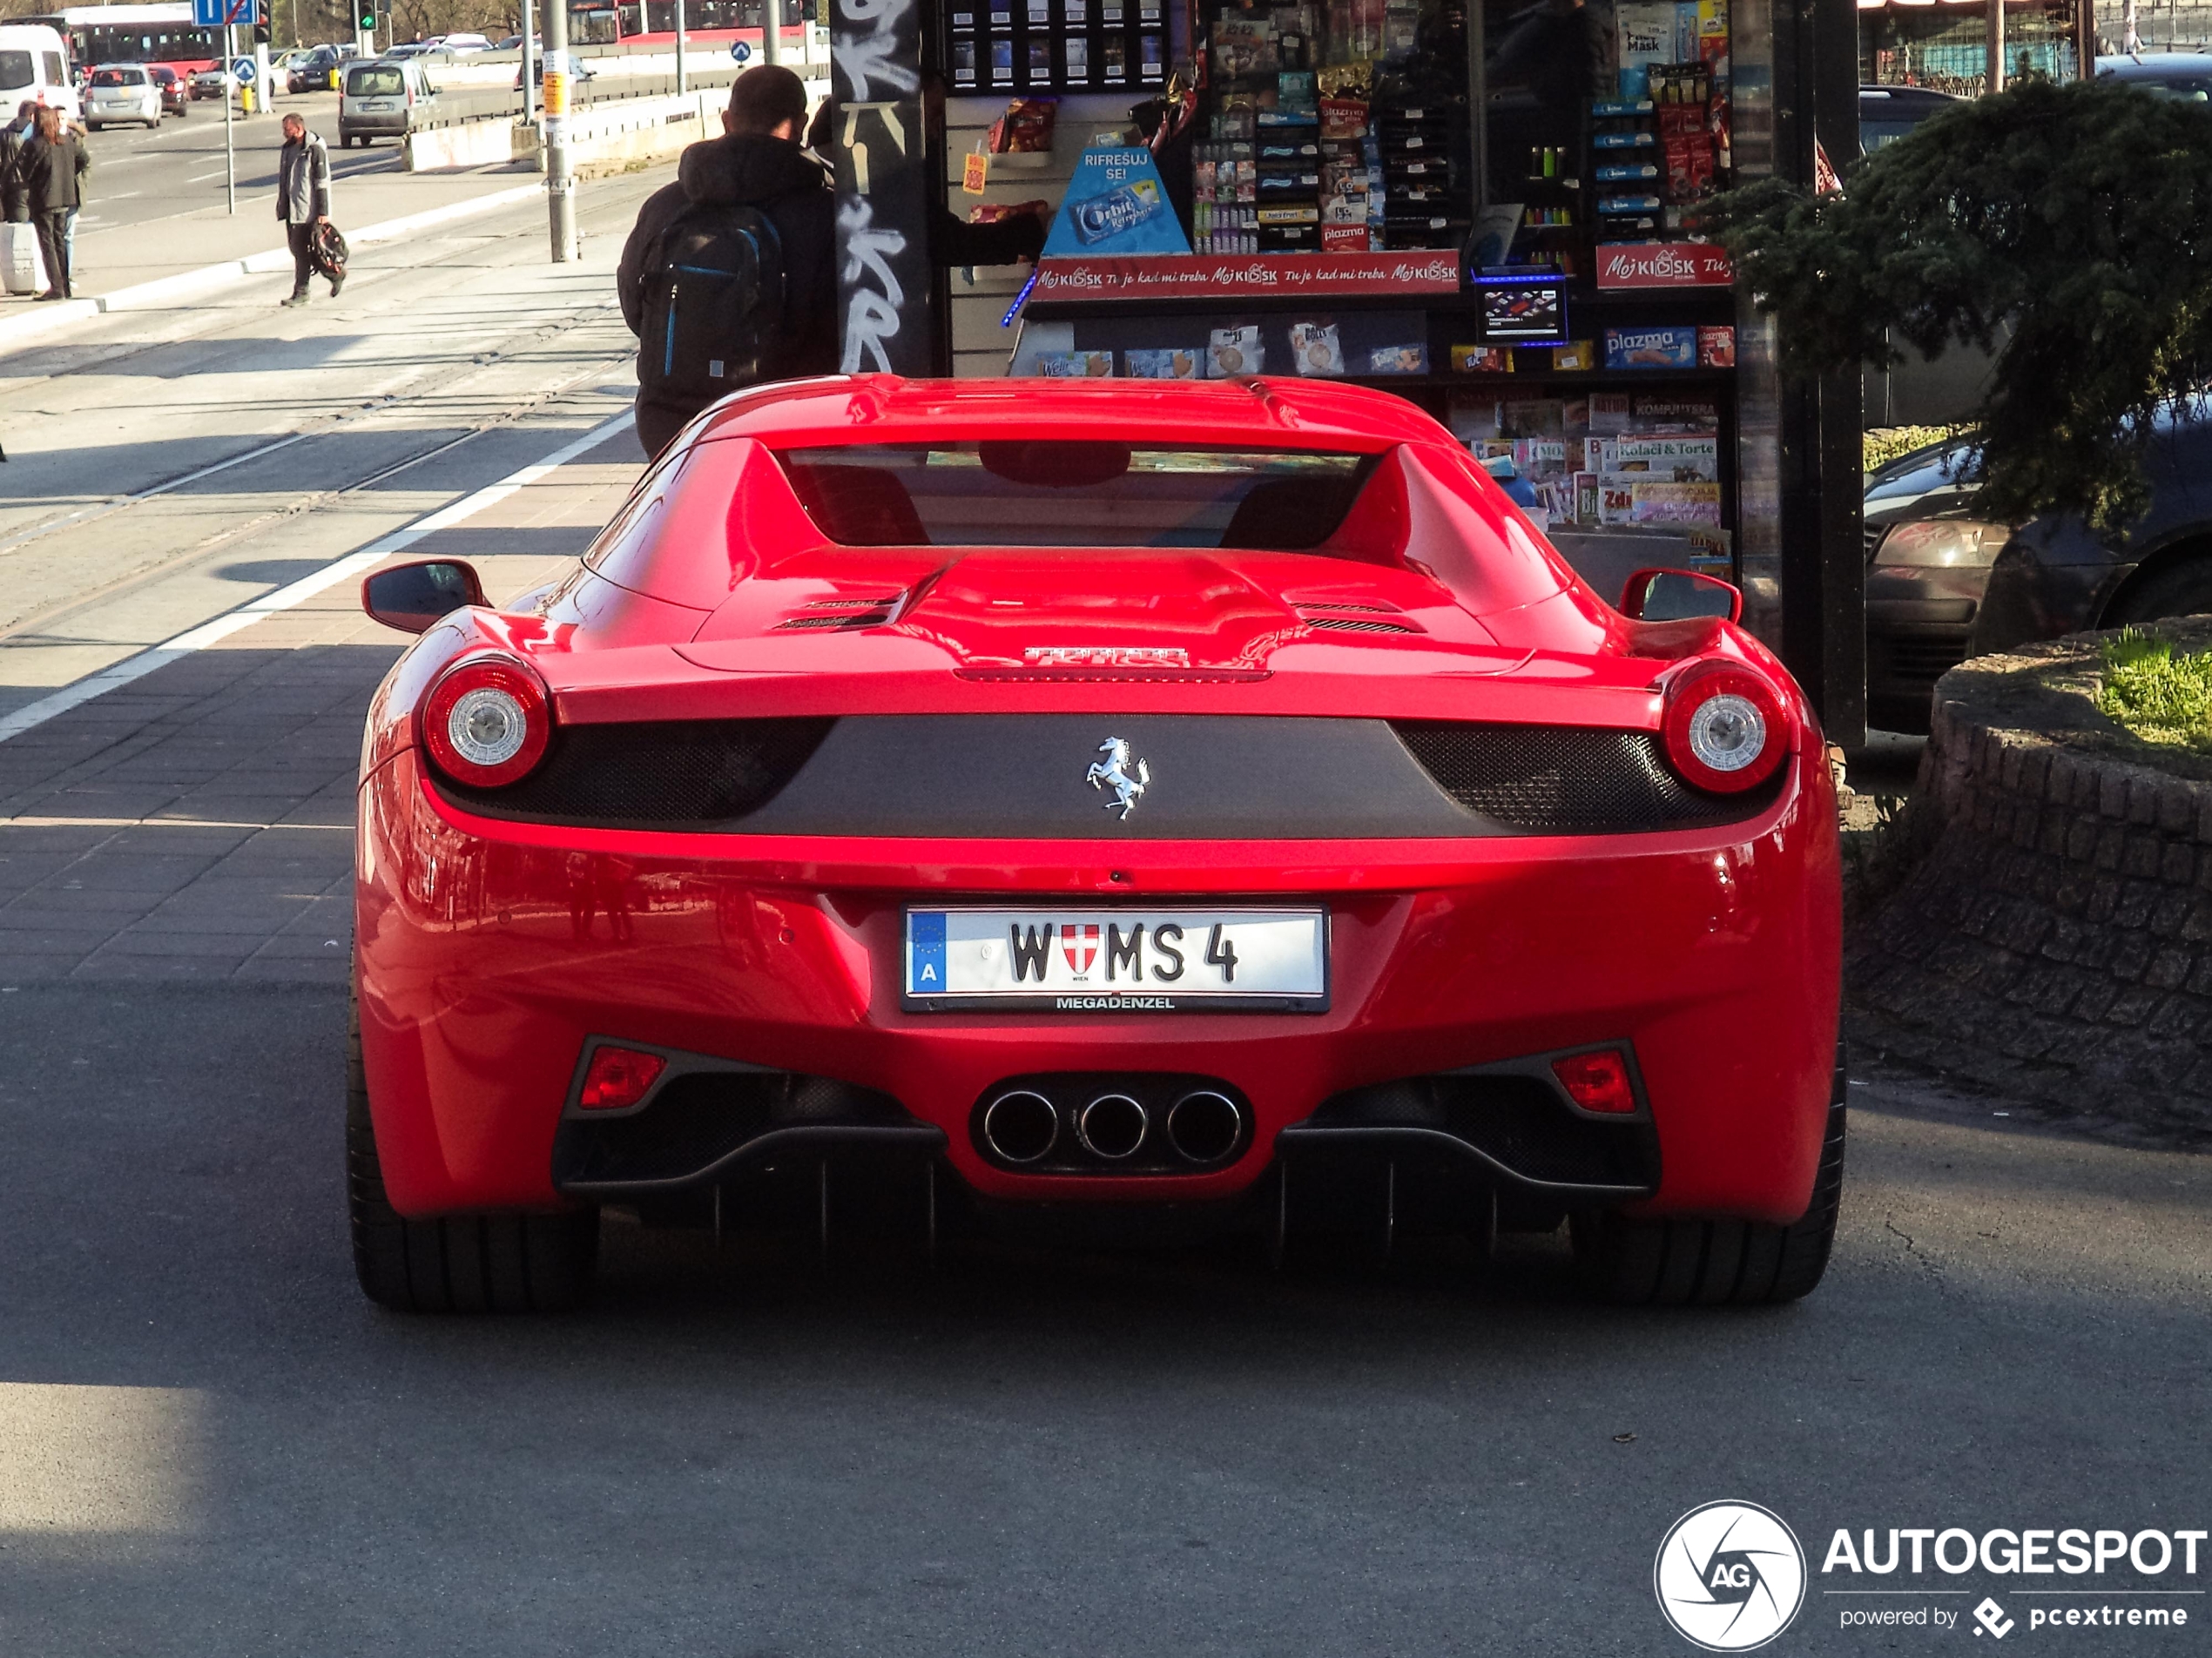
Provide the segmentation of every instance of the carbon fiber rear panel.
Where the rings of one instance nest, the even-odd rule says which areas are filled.
[[[1667,770],[1652,736],[1629,731],[1368,719],[1228,716],[873,716],[563,726],[537,772],[502,790],[438,785],[456,805],[491,817],[597,827],[673,829],[719,833],[1067,839],[1338,839],[1635,832],[1723,824],[1755,816],[1777,796],[1781,778],[1734,798],[1701,795]],[[1116,779],[1109,747],[1121,741],[1127,770]]]

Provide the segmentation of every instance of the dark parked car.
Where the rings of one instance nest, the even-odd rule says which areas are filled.
[[[1859,139],[1861,154],[1870,154],[1908,133],[1926,118],[1946,109],[1961,106],[1971,100],[1924,88],[1912,86],[1862,84],[1859,89]]]
[[[164,112],[184,116],[189,113],[190,92],[186,84],[172,69],[164,65],[153,65],[147,71],[159,90],[161,102]]]
[[[327,44],[314,48],[288,71],[287,91],[294,94],[329,90],[334,87],[341,60],[336,48]]]
[[[1869,475],[1865,499],[1869,722],[1880,729],[1926,731],[1934,684],[1943,671],[1968,657],[2071,632],[2179,615],[2212,613],[2212,406],[2203,406],[2184,419],[2162,421],[2148,461],[2153,502],[2146,516],[2111,545],[2075,518],[2033,519],[2014,528],[1973,518],[1964,446],[1943,446],[1902,457]]]

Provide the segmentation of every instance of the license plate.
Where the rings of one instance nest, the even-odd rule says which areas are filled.
[[[395,106],[394,103],[389,101],[372,101],[364,103],[361,107],[364,113],[381,113],[390,112]]]
[[[1326,1012],[1329,1004],[1327,912],[1318,908],[1200,909],[914,908],[905,911],[902,1006],[910,1011],[976,1010],[1059,1012]]]

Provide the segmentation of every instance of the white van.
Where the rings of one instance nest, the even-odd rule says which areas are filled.
[[[58,32],[50,26],[36,24],[0,24],[0,119],[12,119],[17,106],[27,98],[63,111],[74,121],[81,118],[78,97],[71,79],[64,42]]]
[[[357,142],[367,147],[376,137],[393,137],[403,142],[420,115],[435,114],[436,93],[416,61],[388,57],[347,66],[340,104],[339,133],[341,148],[349,148]]]

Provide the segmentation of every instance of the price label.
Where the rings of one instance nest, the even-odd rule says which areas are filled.
[[[965,157],[961,189],[965,193],[978,196],[984,194],[987,187],[990,157],[987,152],[973,152]]]

